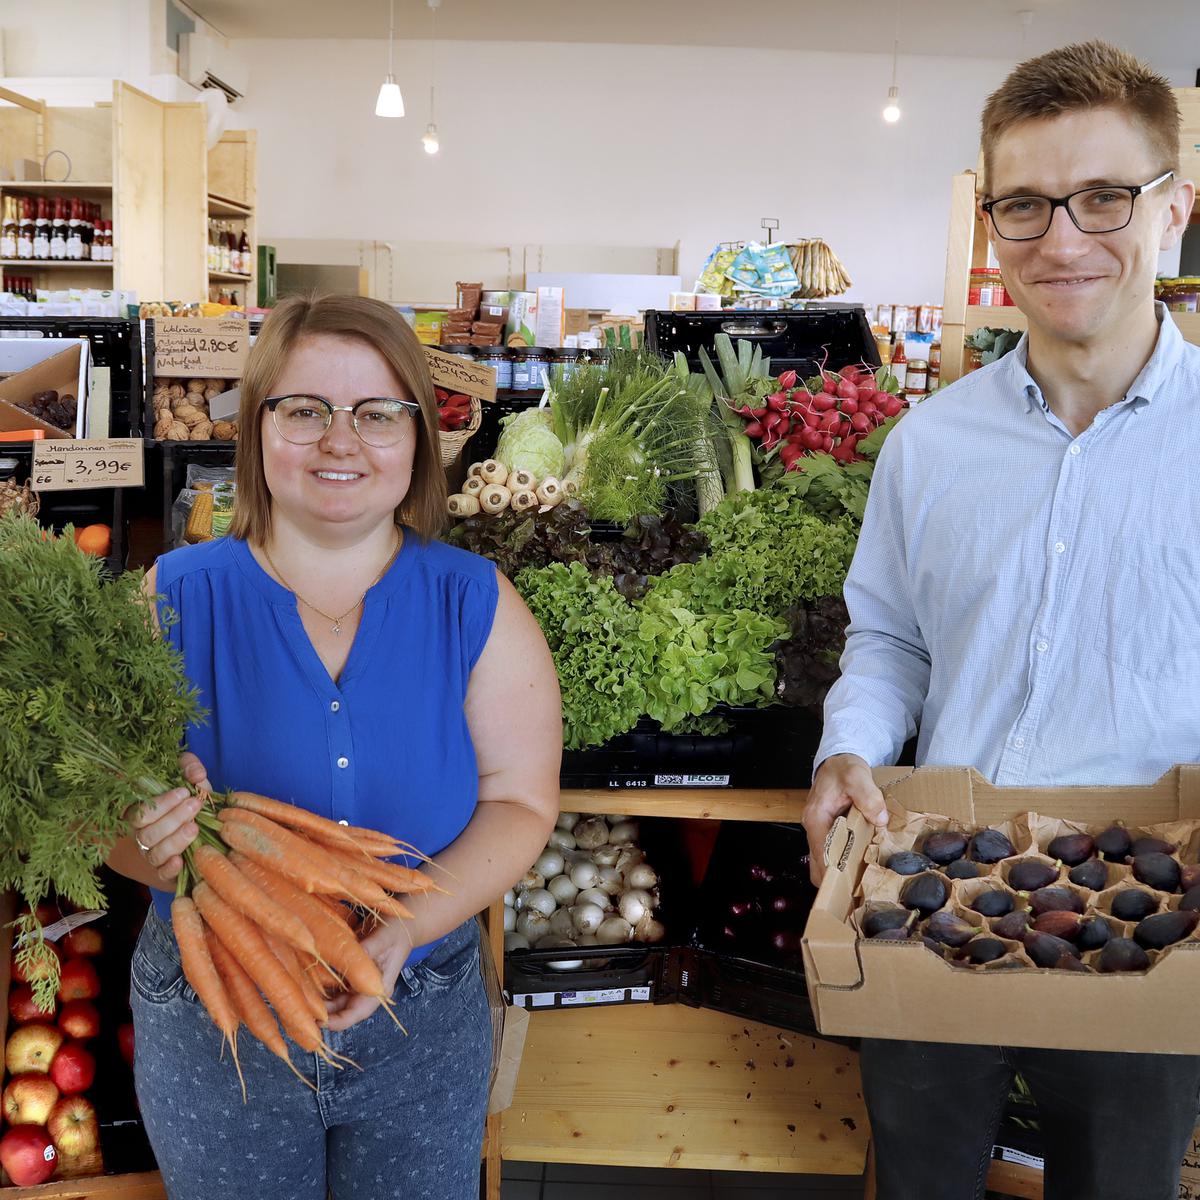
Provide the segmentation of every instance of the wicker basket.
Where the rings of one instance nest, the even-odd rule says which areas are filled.
[[[449,467],[460,457],[466,444],[480,427],[482,418],[482,402],[475,396],[470,397],[469,420],[462,429],[448,432],[440,431],[438,435],[441,451],[442,467]]]

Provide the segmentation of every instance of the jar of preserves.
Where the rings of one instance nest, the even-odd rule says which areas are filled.
[[[493,346],[479,349],[477,353],[477,362],[496,371],[496,386],[498,390],[512,390],[513,360],[510,352],[505,346]]]
[[[512,390],[516,392],[540,391],[543,387],[543,377],[550,365],[551,350],[541,347],[513,347],[511,351],[513,356],[512,375]]]
[[[550,361],[553,366],[561,368],[564,381],[570,378],[579,365],[581,358],[581,352],[578,348],[570,347],[554,348],[550,353]]]
[[[912,359],[908,362],[905,385],[906,394],[923,396],[927,390],[928,364],[927,360],[919,359]]]

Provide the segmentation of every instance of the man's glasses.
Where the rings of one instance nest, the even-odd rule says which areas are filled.
[[[1167,171],[1146,184],[1133,186],[1111,185],[1082,189],[1060,199],[1034,195],[1017,195],[986,201],[980,206],[991,218],[997,234],[1005,240],[1020,241],[1037,239],[1048,233],[1056,209],[1063,206],[1076,227],[1082,232],[1097,234],[1115,232],[1127,227],[1132,219],[1136,198],[1173,178],[1175,171]]]
[[[324,397],[306,394],[267,397],[264,402],[281,437],[292,444],[307,445],[319,441],[331,425],[334,413],[341,411],[350,413],[353,426],[360,439],[368,445],[383,448],[397,444],[421,417],[420,405],[415,401],[386,397],[361,399],[352,405],[333,405]]]

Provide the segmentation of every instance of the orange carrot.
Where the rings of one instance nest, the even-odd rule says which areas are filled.
[[[299,985],[309,1011],[320,1026],[328,1022],[328,1011],[311,976],[303,968],[295,949],[281,939],[266,932],[265,940],[272,951]]]
[[[430,876],[421,871],[398,864],[371,859],[357,861],[348,855],[332,849],[327,852],[332,859],[348,869],[359,873],[389,892],[405,894],[415,894],[433,891],[443,891]]]
[[[333,915],[348,925],[352,925],[354,917],[354,912],[353,908],[344,903],[332,899],[320,893],[314,893],[312,897]]]
[[[239,1015],[247,1030],[272,1052],[282,1059],[304,1084],[315,1091],[315,1086],[292,1063],[286,1045],[275,1020],[253,982],[212,929],[206,929],[208,947],[214,964]]]
[[[275,956],[254,923],[220,898],[210,885],[202,881],[192,890],[195,903],[207,924],[245,970],[273,1007],[285,1031],[304,1050],[318,1053],[323,1044],[317,1026],[297,981],[293,979]]]
[[[191,898],[181,896],[172,901],[171,909],[172,925],[180,951],[181,964],[186,977],[230,1047],[245,1101],[245,1084],[237,1054],[237,1036],[239,1018],[209,953],[205,937],[204,926],[197,906]]]
[[[252,812],[294,830],[319,833],[324,841],[336,842],[352,852],[357,850],[357,843],[344,826],[297,806],[252,793],[236,791],[232,793],[233,803],[237,808]]]
[[[342,885],[334,872],[325,866],[318,851],[303,839],[271,821],[256,814],[235,808],[225,808],[219,815],[222,839],[233,849],[241,851],[244,856],[292,880],[305,892],[339,893]]]
[[[202,844],[192,851],[193,861],[199,874],[221,898],[262,928],[290,944],[315,955],[316,947],[306,926],[296,915],[276,903],[232,865],[226,855],[212,846]]]

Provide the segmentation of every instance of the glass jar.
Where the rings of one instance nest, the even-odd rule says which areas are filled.
[[[905,385],[906,394],[922,396],[926,393],[929,366],[927,360],[919,359],[909,359]]]
[[[1175,281],[1167,305],[1170,311],[1190,313],[1197,312],[1200,295],[1200,278],[1194,277],[1184,277]]]
[[[475,361],[496,371],[496,389],[501,390],[511,390],[513,375],[513,359],[508,349],[502,345],[478,349]]]
[[[541,391],[544,385],[543,376],[550,366],[552,350],[541,347],[514,347],[511,352],[513,357],[512,372],[512,391],[517,392],[526,392]]]
[[[582,353],[578,348],[563,347],[552,350],[550,359],[552,366],[561,368],[563,380],[568,380],[580,364]]]

